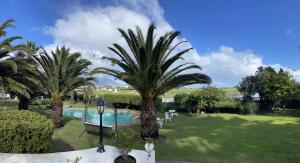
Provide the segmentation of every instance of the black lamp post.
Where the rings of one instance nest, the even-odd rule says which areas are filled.
[[[102,119],[102,115],[104,111],[104,107],[105,105],[103,100],[101,98],[99,101],[98,99],[97,106],[97,110],[100,116],[100,126],[98,127],[100,127],[99,131],[100,129],[99,142],[99,146],[97,150],[97,152],[104,153],[102,152],[106,152],[105,151],[103,143],[103,132]]]

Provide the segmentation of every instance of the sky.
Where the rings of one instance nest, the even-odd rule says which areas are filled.
[[[231,87],[237,85],[242,78],[248,75],[253,75],[259,66],[271,66],[277,69],[282,68],[290,72],[296,80],[300,82],[300,53],[299,49],[300,41],[300,0],[228,0],[224,1],[216,0],[113,0],[1,0],[0,5],[4,6],[0,11],[0,22],[14,18],[16,27],[8,31],[8,36],[19,35],[24,38],[16,43],[32,40],[51,51],[58,46],[67,46],[74,52],[80,51],[83,56],[93,62],[93,66],[112,66],[100,58],[104,56],[115,56],[106,48],[114,43],[118,43],[127,46],[116,29],[121,28],[134,28],[137,24],[145,32],[149,24],[154,23],[157,27],[156,34],[159,36],[168,31],[177,30],[181,31],[181,36],[174,41],[188,40],[187,44],[177,50],[193,46],[194,50],[185,55],[184,62],[192,62],[199,65],[203,68],[202,72],[208,74],[213,80],[213,85],[220,87]],[[98,75],[97,80],[98,85],[105,85],[110,84],[119,85],[123,83],[105,75]]]

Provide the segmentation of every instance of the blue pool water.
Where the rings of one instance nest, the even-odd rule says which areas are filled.
[[[133,115],[131,113],[123,112],[118,112],[117,117],[117,121],[118,125],[126,124],[131,123],[133,119]],[[84,117],[84,109],[64,109],[63,111],[63,115],[66,116],[71,116],[71,117],[83,119]],[[115,121],[114,112],[108,111],[110,112],[104,112],[102,122],[104,126],[110,126],[114,125]],[[99,119],[99,115],[97,111],[95,110],[90,110],[92,109],[88,110],[87,119],[87,121],[99,124],[100,120]]]

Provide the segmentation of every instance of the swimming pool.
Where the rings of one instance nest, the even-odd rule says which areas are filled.
[[[117,117],[117,121],[118,125],[121,125],[131,123],[133,120],[133,116],[131,113],[127,112],[118,112]],[[84,117],[84,109],[77,109],[71,108],[73,109],[64,109],[63,111],[63,115],[81,119],[85,118]],[[103,113],[103,117],[102,121],[104,126],[113,126],[115,122],[114,113],[115,112],[109,111]],[[99,121],[99,116],[98,111],[89,109],[88,112],[87,117],[87,121],[93,122],[94,123],[99,124],[100,120]]]

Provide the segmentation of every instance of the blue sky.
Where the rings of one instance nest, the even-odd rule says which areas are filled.
[[[154,22],[158,28],[158,34],[171,30],[179,30],[183,33],[179,39],[187,39],[192,47],[197,49],[187,56],[186,60],[195,62],[203,67],[203,71],[211,76],[216,86],[235,86],[243,76],[254,74],[257,66],[272,66],[276,68],[284,68],[292,73],[296,79],[300,79],[300,53],[298,49],[300,42],[300,23],[299,19],[300,13],[300,1],[294,0],[228,0],[224,1],[216,0],[189,0],[185,1],[179,0],[164,0],[160,1],[152,0],[122,0],[90,0],[86,1],[74,0],[1,0],[0,5],[3,6],[0,12],[0,22],[10,18],[15,20],[16,28],[8,31],[10,35],[21,35],[26,40],[32,40],[45,47],[51,49],[56,46],[66,45],[72,49],[82,52],[84,56],[92,60],[95,65],[105,65],[96,55],[110,55],[106,49],[111,43],[120,41],[119,35],[114,28],[121,27],[126,28],[138,25],[145,29],[150,22]],[[111,83],[111,79],[104,76],[99,76],[99,83]]]

